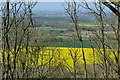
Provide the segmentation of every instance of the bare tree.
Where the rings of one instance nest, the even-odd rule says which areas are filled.
[[[2,28],[3,32],[3,38],[2,36],[3,42],[3,46],[2,50],[3,48],[2,59],[3,66],[2,68],[3,72],[3,76],[1,77],[6,78],[17,78],[18,76],[17,66],[18,64],[18,56],[20,49],[21,51],[21,46],[25,45],[24,44],[25,39],[24,39],[26,35],[26,38],[27,36],[25,44],[26,44],[28,48],[29,43],[28,45],[29,40],[28,40],[30,36],[29,33],[28,27],[31,26],[30,24],[32,24],[33,27],[32,16],[32,9],[35,5],[36,3],[30,4],[32,5],[26,5],[26,3],[22,2],[15,3],[9,2],[9,0],[7,2],[3,3],[2,15],[3,21],[3,30]],[[28,23],[28,25],[26,25],[25,26],[24,21],[27,21]],[[23,13],[20,14],[20,10],[22,10],[23,8]],[[29,20],[28,22],[26,19],[27,17]],[[24,16],[19,16],[22,14]],[[14,34],[13,36],[11,35]],[[28,8],[26,7],[28,6]],[[26,43],[27,41],[27,45]],[[12,51],[13,49],[13,53]],[[29,13],[31,14],[28,14]]]
[[[74,2],[69,3],[71,2],[66,2],[67,6],[67,9],[64,5],[64,7],[66,11],[69,15],[71,18],[73,22],[74,26],[77,36],[78,39],[80,43],[82,49],[82,53],[84,64],[85,78],[87,79],[88,78],[87,69],[86,59],[83,45],[85,45],[83,43],[83,39],[81,35],[81,30],[79,30],[78,19],[78,18],[77,14],[78,16],[77,11],[79,8],[79,4],[77,7],[77,4],[75,0],[72,1]]]
[[[116,6],[110,5],[113,4],[119,7],[119,2],[112,2],[111,0],[111,4],[110,2],[106,2],[106,0],[99,0],[101,1],[97,3],[99,3],[99,7],[98,8],[95,2],[94,3],[95,7],[97,11],[93,10],[95,9],[90,8],[90,6],[86,3],[88,2],[82,3],[86,6],[81,6],[84,7],[86,9],[90,10],[91,13],[95,15],[95,16],[98,21],[99,23],[100,21],[102,38],[99,37],[101,36],[95,33],[96,34],[96,38],[97,36],[99,40],[100,38],[100,43],[102,43],[102,46],[104,58],[103,57],[106,69],[106,73],[105,71],[106,77],[108,77],[108,68],[107,70],[108,66],[108,62],[110,66],[111,64],[109,60],[108,59],[108,55],[107,57],[108,51],[107,53],[107,48],[114,49],[115,51],[115,48],[112,48],[110,44],[107,44],[105,39],[109,40],[108,39],[106,35],[105,37],[105,32],[104,32],[106,24],[107,23],[109,23],[109,25],[111,24],[111,28],[112,27],[114,32],[115,32],[116,39],[118,43],[117,50],[117,55],[116,52],[113,51],[113,53],[115,57],[116,62],[119,66],[118,60],[119,62],[119,35],[118,37],[119,33],[119,20],[118,22],[118,26],[117,30],[116,28],[113,24],[110,23],[109,22],[107,18],[104,16],[107,15],[104,11],[102,7],[103,7],[101,3],[102,3],[109,8],[112,12],[116,14],[116,17],[117,15],[119,19],[119,10],[116,8],[114,7]],[[117,72],[119,76],[119,71],[117,71]],[[98,47],[100,46],[99,44]],[[100,52],[101,54],[101,51]],[[119,67],[118,68],[119,70]]]
[[[119,1],[113,0],[109,0],[109,2],[105,0],[100,0],[105,6],[109,8],[112,12],[118,16],[120,16],[120,11],[116,8],[114,7],[117,6],[119,7],[120,5],[120,1],[118,0]],[[112,3],[112,4],[111,5],[111,3]],[[113,7],[113,5],[114,5],[114,6]]]

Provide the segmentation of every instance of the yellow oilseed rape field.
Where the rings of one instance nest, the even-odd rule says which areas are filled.
[[[64,65],[68,67],[72,67],[74,66],[74,62],[75,60],[77,64],[84,64],[82,50],[81,48],[76,48],[60,47],[42,47],[44,48],[36,47],[28,47],[27,51],[26,48],[22,48],[17,54],[16,52],[17,57],[16,60],[19,67],[21,63],[25,63],[27,67],[28,66],[31,67],[43,65],[49,65],[54,66],[60,64]],[[96,64],[103,63],[104,59],[103,57],[103,53],[102,49],[98,49],[94,48],[95,49],[89,48],[84,48],[84,51],[87,64],[94,64],[94,63]],[[106,49],[106,53],[107,59],[108,61],[115,62],[114,54],[111,52],[114,50]],[[10,59],[12,63],[15,58],[15,56],[14,49],[9,53],[10,55]],[[7,54],[9,54],[5,52],[4,55],[5,53],[6,60],[7,58]],[[2,54],[1,54],[0,57],[2,61]],[[1,51],[1,53],[4,53],[2,51]]]

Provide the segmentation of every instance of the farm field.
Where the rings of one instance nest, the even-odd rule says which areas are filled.
[[[21,62],[21,61],[25,61],[26,62],[26,66],[32,67],[31,66],[35,67],[33,66],[37,65],[36,66],[44,65],[48,65],[50,62],[51,66],[54,66],[60,64],[64,65],[68,67],[73,67],[74,65],[74,59],[76,59],[77,64],[84,64],[82,50],[82,48],[78,48],[62,47],[29,47],[27,52],[25,48],[23,48],[18,52],[17,57],[17,63],[19,67]],[[84,48],[84,51],[87,64],[99,64],[103,63],[103,55],[104,54],[99,52],[101,51],[102,53],[102,48],[100,51],[99,49],[95,48],[94,49],[90,48]],[[109,60],[109,61],[114,62],[115,58],[114,60],[114,56],[112,52],[114,50],[107,49],[106,51],[106,55]],[[14,61],[12,61],[15,55],[14,54],[14,50],[13,50],[9,53],[11,54],[10,57],[12,63]],[[2,58],[2,55],[0,55],[0,58]],[[25,53],[28,52],[30,53]]]

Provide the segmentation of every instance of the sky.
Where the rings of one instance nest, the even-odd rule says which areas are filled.
[[[35,1],[40,2],[64,2],[65,0],[9,0],[9,1],[14,2],[20,2],[18,1],[27,2],[29,1],[30,2],[37,2]],[[99,1],[97,0],[85,0],[88,2]],[[8,0],[0,0],[1,3],[1,1],[4,2]],[[79,2],[81,0],[75,0],[75,1]],[[67,0],[65,1],[74,1],[72,0]]]
[[[65,2],[65,0],[36,0],[39,1],[36,6],[34,7],[33,11],[55,11],[55,12],[59,12],[59,11],[65,11],[63,5],[62,5]],[[95,1],[95,0],[85,0],[87,1],[90,2],[90,1]],[[82,9],[82,8],[80,9],[81,11],[85,11],[85,9]],[[34,0],[27,0],[27,1],[34,1]],[[80,3],[80,0],[79,0],[79,3]],[[92,7],[93,5],[90,5]],[[19,0],[17,0],[18,2]],[[54,1],[53,3],[52,1]],[[20,1],[23,1],[23,0]],[[72,1],[72,0],[69,1]],[[0,0],[1,1],[1,0]],[[16,0],[15,1],[16,1]],[[67,0],[66,0],[67,1]],[[77,0],[78,1],[78,0]]]
[[[37,3],[37,4],[34,9],[34,10],[43,11],[64,11],[64,6],[63,8],[62,2],[41,2]]]
[[[38,2],[36,6],[35,6],[33,10],[38,11],[54,11],[58,12],[61,11],[65,11],[64,6],[63,8],[63,3],[65,6],[65,2]],[[81,7],[80,10],[84,11],[83,7],[82,9]],[[91,3],[90,5],[92,6]],[[80,5],[80,2],[79,3]]]
[[[38,2],[36,6],[35,6],[33,10],[36,11],[55,11],[53,12],[65,11],[65,10],[62,4],[66,4],[63,2]],[[80,7],[80,9],[79,10],[83,12],[86,12],[87,10]],[[91,2],[87,3],[89,4],[91,8],[94,8],[93,4]],[[109,9],[106,8],[106,10],[110,11],[109,10]],[[80,2],[79,3],[80,5]]]

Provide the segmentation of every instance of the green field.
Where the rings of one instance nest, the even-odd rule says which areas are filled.
[[[54,42],[46,43],[42,43],[43,46],[52,47],[72,47],[81,48],[80,42],[78,41],[67,41],[63,42]],[[85,40],[84,42],[83,40],[84,46],[84,48],[91,48],[91,45],[95,47],[98,46],[94,43],[96,42],[90,42],[89,40]]]

